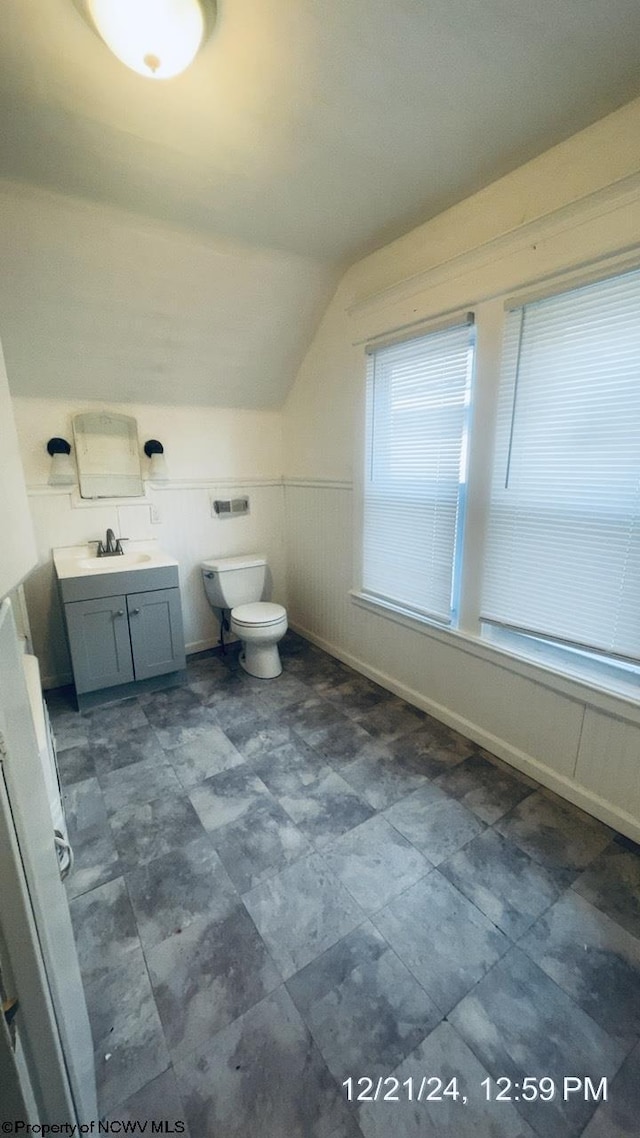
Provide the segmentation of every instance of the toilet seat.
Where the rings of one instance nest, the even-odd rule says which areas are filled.
[[[266,602],[252,602],[234,608],[231,612],[231,618],[234,624],[239,627],[254,628],[262,627],[266,628],[279,624],[286,616],[286,610],[282,605]]]

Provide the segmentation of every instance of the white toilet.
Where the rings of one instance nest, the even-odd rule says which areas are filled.
[[[246,672],[258,678],[273,678],[281,674],[282,668],[277,645],[287,630],[287,614],[284,606],[261,601],[266,575],[267,561],[256,554],[223,558],[212,558],[201,563],[205,591],[210,604],[215,609],[231,610],[231,630],[243,642],[239,661]]]

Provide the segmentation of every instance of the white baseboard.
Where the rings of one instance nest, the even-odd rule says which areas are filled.
[[[486,731],[473,722],[368,664],[295,622],[290,622],[290,627],[311,642],[373,681],[444,723],[506,762],[593,816],[640,844],[640,823],[637,819],[566,777],[558,774],[526,753],[514,747],[505,740]]]

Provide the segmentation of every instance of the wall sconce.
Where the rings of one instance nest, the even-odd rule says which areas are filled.
[[[73,0],[85,19],[118,59],[129,68],[146,77],[158,80],[171,78],[185,70],[193,61],[204,41],[213,31],[216,14],[216,0],[119,0]]]
[[[157,440],[151,439],[144,443],[144,453],[150,459],[149,472],[150,479],[154,481],[166,481],[168,478],[168,471],[165,458],[163,445]]]
[[[64,438],[54,437],[48,441],[46,449],[52,460],[48,481],[49,485],[55,486],[74,485],[77,480],[76,472],[70,457],[71,446]]]

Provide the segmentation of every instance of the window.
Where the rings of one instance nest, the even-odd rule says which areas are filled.
[[[365,596],[412,613],[444,623],[455,622],[459,537],[462,518],[466,436],[473,351],[473,327],[470,321],[404,341],[370,349],[368,367],[362,592]]]
[[[574,658],[584,652],[633,665],[640,660],[640,272],[636,271],[514,309],[507,314],[495,460],[485,564],[482,618],[491,627],[526,636],[535,655],[541,641],[568,646]]]

